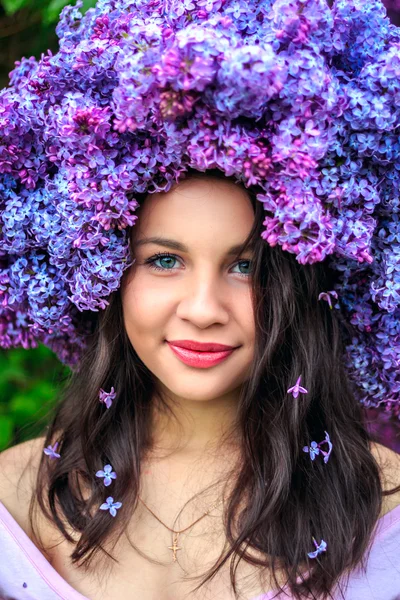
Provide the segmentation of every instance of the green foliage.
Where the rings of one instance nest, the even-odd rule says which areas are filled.
[[[23,7],[25,7],[32,4],[31,0],[3,0],[1,4],[2,4],[3,7],[6,14],[7,15],[12,15]]]
[[[35,56],[38,60],[43,53],[47,53],[48,48],[54,55],[58,50],[58,40],[55,29],[60,13],[65,6],[69,5],[76,6],[76,0],[0,0],[0,88],[7,86],[9,82],[9,74],[15,65],[15,61],[19,61],[23,57]],[[95,6],[97,0],[83,0],[82,13]]]
[[[75,5],[75,2],[68,0],[1,0],[0,4],[3,8],[6,15],[11,16],[23,9],[32,9],[36,12],[41,12],[44,24],[48,24],[55,23],[58,19],[61,10],[68,5]],[[83,4],[82,11],[85,12],[89,8],[95,6],[96,0],[83,0]]]
[[[4,351],[0,351],[0,451],[9,446],[42,434],[52,410],[57,400],[62,382],[70,375],[70,369],[60,363],[53,353],[43,345],[39,345],[36,349],[25,350],[21,348]]]
[[[47,0],[46,5],[43,10],[42,14],[43,18],[43,24],[47,25],[51,24],[57,21],[60,13],[63,8],[67,5],[73,3],[67,0],[53,0],[49,2]],[[84,13],[90,8],[95,6],[97,0],[83,0],[83,6],[81,10]]]

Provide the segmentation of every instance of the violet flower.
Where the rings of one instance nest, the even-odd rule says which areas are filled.
[[[314,441],[311,442],[310,446],[304,446],[303,451],[310,454],[311,461],[315,460],[315,457],[321,453],[324,457],[324,462],[327,463],[330,457],[332,451],[333,445],[330,440],[329,434],[325,431],[326,438],[322,442],[318,443]],[[326,451],[323,450],[319,447],[323,444],[328,444],[329,451]]]
[[[105,392],[101,387],[99,394],[99,398],[100,402],[104,403],[108,409],[111,407],[112,403],[116,396],[116,392],[114,391],[114,387],[111,387],[111,391],[109,392]]]
[[[44,452],[44,453],[52,459],[60,458],[60,454],[56,452],[58,446],[58,442],[55,442],[55,443],[53,447],[50,445],[42,451]]]
[[[105,486],[109,486],[112,482],[112,480],[117,478],[117,477],[116,473],[112,471],[112,466],[108,464],[104,466],[104,470],[100,470],[96,472],[96,477],[104,477],[104,484]]]
[[[314,537],[313,536],[313,540],[315,547],[316,545],[316,550],[307,554],[311,558],[316,558],[320,553],[325,552],[326,552],[327,547],[327,543],[323,540],[321,540],[321,542],[318,546],[318,544]]]
[[[107,510],[110,512],[111,516],[115,517],[117,513],[117,509],[121,508],[122,504],[121,502],[114,502],[114,501],[113,497],[108,497],[105,503],[104,503],[100,506],[100,510]]]
[[[295,385],[291,387],[287,390],[287,393],[292,393],[293,397],[296,399],[299,395],[299,393],[306,394],[308,393],[308,390],[301,386],[300,387],[301,376],[302,375],[300,375],[297,380]]]
[[[330,291],[328,292],[323,292],[319,294],[318,299],[319,300],[323,299],[327,301],[329,305],[330,309],[334,308],[332,306],[331,296],[332,296],[337,299],[338,299],[338,293],[337,295],[336,291]]]
[[[314,460],[316,455],[319,455],[320,452],[318,443],[314,441],[312,441],[309,448],[308,446],[303,447],[303,451],[305,452],[309,452],[310,454],[311,460]]]

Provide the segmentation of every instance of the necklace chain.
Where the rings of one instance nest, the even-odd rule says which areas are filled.
[[[187,527],[179,531],[174,530],[169,527],[158,518],[155,514],[147,505],[139,495],[139,499],[154,517],[166,528],[173,533],[173,539],[172,546],[168,546],[168,549],[171,549],[173,553],[173,562],[176,562],[177,558],[176,557],[176,551],[183,548],[178,546],[178,539],[180,534],[186,531],[192,527],[198,522],[209,514],[212,510],[218,506],[223,502],[223,498],[218,502],[213,504],[204,515],[199,518],[193,523]]]

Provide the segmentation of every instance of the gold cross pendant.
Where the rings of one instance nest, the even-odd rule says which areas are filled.
[[[176,551],[182,548],[178,546],[177,547],[179,533],[173,537],[173,546],[167,547],[173,551],[173,560],[175,563],[177,559],[176,556]]]

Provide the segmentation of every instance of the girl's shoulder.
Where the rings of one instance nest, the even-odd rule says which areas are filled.
[[[390,490],[400,485],[400,454],[381,444],[373,443],[371,446],[371,451],[379,465],[382,475],[382,485],[383,491]],[[381,517],[388,512],[400,505],[400,491],[383,497]]]
[[[0,501],[29,536],[30,534],[29,507],[33,491],[35,487],[37,474],[41,457],[43,452],[45,437],[40,437],[19,444],[9,448],[0,453]]]

